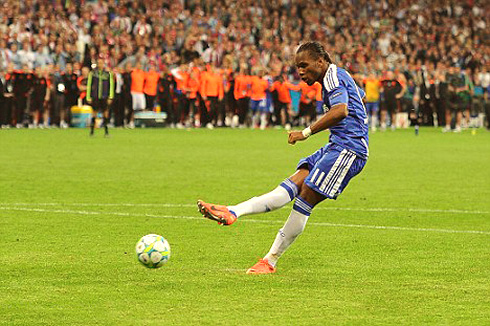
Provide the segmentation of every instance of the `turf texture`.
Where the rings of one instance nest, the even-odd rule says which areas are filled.
[[[111,138],[104,138],[100,129],[92,139],[85,130],[0,130],[0,325],[378,325],[395,324],[490,325],[490,133],[482,129],[455,134],[443,134],[437,129],[422,128],[419,136],[415,136],[412,129],[370,134],[370,157],[364,170],[352,181],[337,201],[325,201],[315,209],[304,232],[280,260],[276,275],[248,276],[244,271],[268,251],[277,231],[287,218],[291,205],[270,213],[244,217],[231,227],[222,227],[200,217],[195,204],[197,199],[224,204],[234,204],[272,189],[294,171],[297,161],[325,144],[329,137],[325,132],[294,146],[287,145],[287,133],[282,130],[179,130],[163,129],[111,130]],[[146,269],[137,262],[134,247],[139,237],[149,233],[163,234],[173,249],[168,264],[157,270]]]

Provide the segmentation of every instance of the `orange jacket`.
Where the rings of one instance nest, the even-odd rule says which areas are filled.
[[[266,98],[266,91],[269,87],[268,82],[264,79],[260,78],[257,76],[253,76],[251,79],[251,99],[257,101],[257,100],[261,100]]]
[[[315,100],[316,94],[316,86],[314,85],[309,86],[309,85],[302,81],[301,81],[299,85],[301,89],[301,95],[300,102],[303,103],[311,103],[311,101]]]
[[[160,77],[158,73],[154,71],[150,71],[146,73],[146,75],[144,89],[144,93],[150,96],[156,96],[157,92],[157,88],[158,82]]]
[[[144,71],[139,69],[136,69],[131,72],[131,92],[142,93],[143,93],[144,86],[145,82],[145,75],[146,75]]]
[[[176,83],[176,89],[182,91],[182,93],[186,93],[186,88],[188,81],[189,77],[189,73],[182,71],[180,71],[178,72],[179,76],[180,77],[174,76]]]
[[[250,87],[249,80],[248,76],[244,75],[238,75],[235,79],[234,92],[234,96],[236,100],[238,100],[247,97],[249,90]]]
[[[287,81],[283,82],[275,81],[271,87],[271,91],[272,91],[276,90],[278,94],[278,98],[279,102],[284,103],[291,103],[292,101],[291,99],[290,90],[299,91],[300,91],[300,87],[291,83]]]
[[[189,99],[196,99],[197,95],[198,90],[199,92],[200,85],[199,80],[192,78],[190,78],[188,79],[187,88],[189,96]]]
[[[209,72],[203,75],[201,79],[200,92],[202,96],[209,96],[223,98],[224,94],[223,81],[221,75],[216,73]]]

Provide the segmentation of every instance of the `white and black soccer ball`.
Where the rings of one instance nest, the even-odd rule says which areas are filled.
[[[149,234],[144,236],[137,242],[136,247],[136,252],[139,262],[143,264],[146,268],[158,268],[162,266],[169,260],[170,256],[170,246],[167,240],[163,237],[159,235],[153,234]]]

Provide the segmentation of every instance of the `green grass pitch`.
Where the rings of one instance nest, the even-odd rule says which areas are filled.
[[[0,325],[376,325],[395,324],[490,325],[490,133],[480,129],[476,133],[442,134],[440,130],[423,128],[417,138],[411,129],[371,134],[371,156],[363,172],[353,180],[337,201],[326,201],[315,209],[304,232],[280,261],[276,275],[250,276],[244,272],[268,251],[278,230],[286,219],[291,206],[266,214],[244,217],[231,227],[222,227],[200,217],[195,206],[196,199],[226,204],[233,204],[271,190],[294,171],[297,161],[327,143],[328,133],[319,134],[295,146],[287,145],[286,131],[277,130],[112,130],[112,138],[105,139],[99,129],[93,139],[88,136],[88,130],[0,130]],[[157,270],[146,269],[136,261],[134,247],[139,237],[155,232],[167,238],[172,247],[172,257],[166,266]]]

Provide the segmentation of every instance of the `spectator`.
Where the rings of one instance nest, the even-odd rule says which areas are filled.
[[[100,0],[76,3],[62,1],[49,6],[45,1],[33,0],[27,5],[17,5],[16,1],[4,0],[0,10],[0,70],[13,62],[17,71],[27,63],[29,68],[46,67],[54,63],[64,72],[66,63],[82,62],[85,67],[94,67],[100,56],[109,67],[126,67],[127,61],[134,67],[138,61],[144,71],[152,63],[159,70],[165,65],[170,69],[192,62],[197,57],[218,68],[225,67],[236,72],[243,65],[249,68],[263,65],[275,78],[285,72],[289,79],[295,72],[290,63],[299,41],[306,38],[336,45],[331,50],[332,59],[338,64],[348,68],[361,81],[371,69],[380,72],[397,68],[407,76],[416,74],[414,62],[426,67],[429,75],[433,73],[432,66],[442,63],[470,70],[467,74],[471,82],[477,69],[482,69],[490,60],[487,19],[490,3],[479,0],[469,2],[461,0],[417,2],[407,0],[378,2],[360,0],[360,4],[347,1],[278,1],[248,2],[187,0],[183,2],[164,0],[149,2],[123,0],[117,1]],[[438,107],[437,92],[428,103],[414,91],[415,105],[422,104],[424,121],[432,124],[434,107]],[[437,91],[435,74],[428,79],[429,91]],[[227,111],[238,104],[226,100]],[[395,76],[397,81],[403,85],[403,78]],[[439,113],[437,122],[444,122]],[[416,84],[413,80],[406,83]]]

